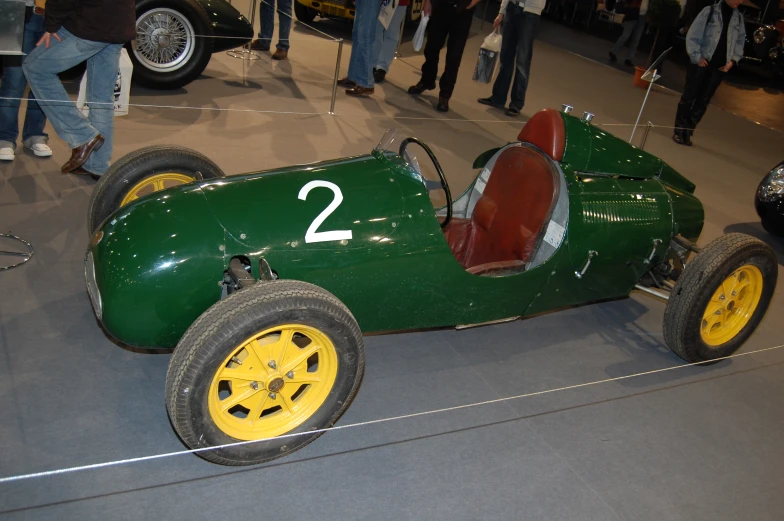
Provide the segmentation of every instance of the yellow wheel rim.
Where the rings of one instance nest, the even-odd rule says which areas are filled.
[[[751,318],[759,303],[763,289],[763,277],[761,271],[754,265],[744,265],[736,270],[723,281],[714,293],[705,309],[701,323],[701,337],[706,344],[712,346],[719,346],[731,340],[744,328]]]
[[[121,207],[143,196],[178,185],[190,183],[196,180],[194,177],[188,175],[170,172],[171,173],[162,173],[153,175],[144,179],[133,186],[121,201],[120,206]]]
[[[219,429],[231,437],[241,440],[250,440],[275,437],[291,431],[303,423],[315,413],[326,400],[336,380],[338,368],[337,351],[328,337],[316,328],[298,324],[287,324],[266,330],[251,337],[240,344],[223,360],[210,384],[208,402],[210,416]]]

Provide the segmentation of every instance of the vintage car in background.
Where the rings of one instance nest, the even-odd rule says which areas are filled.
[[[136,0],[137,36],[135,41],[128,45],[128,51],[134,67],[133,82],[146,87],[156,89],[176,89],[188,84],[204,71],[212,54],[241,46],[253,39],[253,29],[247,19],[225,0]]]
[[[667,300],[662,331],[667,346],[689,363],[710,363],[736,352],[762,321],[776,286],[779,262],[768,244],[744,234],[727,234],[700,248],[696,244],[704,224],[703,206],[694,195],[695,185],[661,160],[570,114],[546,109],[531,117],[513,143],[484,152],[473,163],[479,173],[464,193],[455,198],[434,152],[422,141],[391,130],[370,154],[228,177],[206,156],[177,146],[155,146],[136,151],[117,161],[96,185],[88,210],[89,247],[85,259],[86,288],[103,330],[121,342],[139,347],[175,348],[166,377],[166,407],[180,438],[206,460],[233,465],[258,463],[286,455],[314,440],[342,415],[357,391],[364,371],[363,333],[496,323],[579,304],[626,297],[635,288]]]
[[[757,5],[750,0],[746,0],[739,7],[744,16],[746,35],[742,65],[757,67],[777,77],[784,75],[784,50],[782,46],[782,38],[784,34],[784,15],[779,5],[779,0],[759,0]]]
[[[353,21],[355,14],[355,0],[294,0],[294,12],[297,19],[302,22],[309,23],[313,21],[317,15],[326,18],[336,18],[349,20]],[[412,22],[419,20],[424,4],[424,0],[411,0],[407,10],[406,18],[406,22]]]
[[[780,164],[775,167],[764,177],[757,190],[755,196],[755,208],[761,220],[762,226],[773,235],[784,236],[784,160]]]

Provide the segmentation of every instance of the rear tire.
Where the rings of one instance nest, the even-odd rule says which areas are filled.
[[[125,204],[134,196],[140,196],[177,185],[191,182],[224,177],[223,171],[211,160],[198,152],[184,147],[169,145],[158,145],[143,148],[128,154],[115,162],[101,178],[94,188],[88,207],[87,224],[90,237],[105,219]]]
[[[258,283],[235,293],[212,306],[195,321],[180,341],[170,362],[166,380],[166,404],[173,426],[186,445],[193,449],[249,441],[242,445],[198,452],[199,457],[223,465],[244,465],[261,463],[284,456],[305,446],[321,435],[318,431],[332,426],[349,406],[358,389],[364,370],[364,352],[362,334],[351,312],[333,295],[317,286],[297,281],[284,280]]]
[[[776,255],[766,243],[745,234],[733,233],[718,238],[705,247],[686,267],[673,288],[665,311],[663,328],[665,343],[679,356],[689,363],[708,362],[731,355],[738,350],[759,325],[768,307],[776,286],[778,267]]]
[[[309,23],[313,22],[318,12],[314,9],[303,4],[301,4],[298,0],[294,0],[294,9],[295,15],[298,21],[305,23]]]

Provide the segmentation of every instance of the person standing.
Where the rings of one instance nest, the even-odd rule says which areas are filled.
[[[346,89],[346,95],[365,97],[374,93],[373,63],[376,57],[373,52],[377,20],[381,8],[380,0],[356,0],[355,16],[352,35],[352,48],[347,76],[338,81],[338,85]]]
[[[375,64],[373,70],[373,74],[375,83],[380,83],[384,81],[387,74],[394,59],[400,40],[402,32],[402,28],[410,1],[411,0],[400,0],[391,19],[387,28],[385,28],[379,19],[377,25],[373,53]]]
[[[118,73],[120,53],[123,44],[135,38],[135,0],[47,0],[44,32],[35,49],[24,60],[23,69],[31,88],[43,110],[57,133],[72,150],[71,158],[61,167],[61,173],[90,174],[94,177],[100,176],[108,169],[113,146],[114,91]],[[89,116],[85,117],[70,99],[57,74],[86,61],[87,86],[86,99],[90,107]]]
[[[251,46],[253,50],[266,51],[270,50],[274,29],[274,21],[276,9],[275,1],[277,1],[277,8],[279,24],[278,42],[276,46],[276,50],[272,55],[272,59],[279,60],[283,60],[287,58],[288,51],[290,47],[289,43],[289,39],[292,22],[292,2],[296,0],[261,0],[260,13],[261,25],[258,39],[253,42]]]
[[[471,26],[476,5],[480,0],[431,0],[426,0],[423,11],[424,15],[431,15],[427,28],[427,40],[424,50],[425,61],[421,68],[422,75],[420,80],[416,85],[409,87],[408,94],[419,95],[425,91],[435,89],[438,69],[440,51],[446,43],[447,48],[445,68],[439,83],[440,90],[438,103],[436,107],[438,111],[445,112],[449,111],[449,100],[452,96],[464,50]]]
[[[23,56],[5,56],[3,60],[3,76],[0,82],[0,160],[10,161],[15,158],[16,141],[19,135],[19,109],[27,84],[21,65]],[[28,96],[22,137],[23,145],[39,157],[51,157],[52,149],[47,145],[48,137],[44,132],[46,117],[31,91]],[[26,0],[25,21],[22,52],[29,55],[44,32],[44,9],[36,5],[34,0]]]
[[[676,143],[691,146],[691,136],[707,109],[709,102],[727,73],[742,58],[745,39],[745,26],[742,14],[736,9],[743,0],[720,0],[717,4],[703,8],[690,27],[686,39],[686,49],[691,63],[688,66],[685,86],[677,108],[673,138]]]
[[[624,45],[631,36],[631,41],[628,47],[627,57],[624,62],[625,66],[634,67],[633,59],[635,55],[646,24],[646,16],[648,5],[648,0],[624,0],[616,4],[616,12],[624,15],[622,26],[623,28],[622,33],[609,53],[610,62],[616,62],[619,55]]]
[[[545,4],[545,0],[502,0],[500,11],[494,22],[495,29],[503,24],[503,29],[500,56],[500,70],[494,83],[491,97],[478,99],[479,103],[500,108],[505,106],[511,83],[511,101],[504,114],[514,117],[518,116],[524,105],[530,72],[535,34],[539,25],[540,16]]]

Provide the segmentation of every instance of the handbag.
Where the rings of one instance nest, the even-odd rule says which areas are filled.
[[[114,99],[114,115],[119,116],[128,115],[129,107],[130,88],[133,66],[126,49],[122,47],[119,60],[118,74],[115,83],[113,101]],[[86,98],[87,86],[87,73],[86,71],[81,80],[76,106],[82,113],[85,117],[89,117],[89,102]]]
[[[430,17],[429,15],[422,15],[420,22],[413,39],[413,47],[416,52],[418,52],[422,49],[424,42],[426,27]]]
[[[497,63],[502,41],[502,36],[496,28],[492,33],[485,38],[483,43],[480,48],[478,57],[473,76],[473,80],[482,83],[490,83]]]

